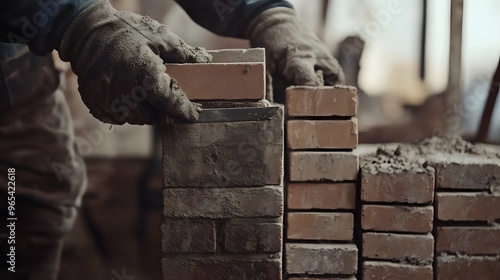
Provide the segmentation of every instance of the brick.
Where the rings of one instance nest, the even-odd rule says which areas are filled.
[[[356,116],[357,112],[357,91],[355,87],[346,86],[330,87],[316,87],[301,86],[297,87],[291,87],[287,89],[286,96],[287,115],[293,117],[309,117]]]
[[[226,280],[235,279],[281,280],[281,263],[279,260],[267,259],[246,259],[234,257],[209,257],[201,258],[191,257],[193,258],[176,256],[162,259],[163,280],[180,279]]]
[[[162,248],[163,252],[172,253],[186,253],[209,252],[216,252],[216,226],[214,221],[193,221],[186,219],[181,220],[165,219],[161,225],[162,239]]]
[[[235,253],[274,253],[281,252],[282,246],[282,224],[269,222],[257,222],[247,219],[229,220],[224,226],[224,247],[226,252]]]
[[[438,227],[436,239],[436,252],[443,253],[475,255],[492,255],[496,254],[500,255],[500,226],[496,225],[494,226],[472,227]]]
[[[288,213],[288,220],[287,235],[288,239],[311,240],[325,240],[348,241],[353,239],[354,218],[352,213],[321,213]]]
[[[287,124],[287,148],[294,150],[303,150],[307,149],[311,150],[332,149],[353,149],[357,147],[358,141],[358,126],[357,119],[354,118],[349,120],[290,120]]]
[[[354,275],[357,271],[357,262],[358,250],[355,244],[298,244],[290,243],[286,245],[286,269],[288,274],[302,274],[321,275],[325,274],[346,275]]]
[[[384,260],[395,260],[405,262],[411,264],[427,264],[432,262],[434,247],[434,239],[432,234],[422,235],[396,234],[392,233],[363,233],[363,257],[371,259]]]
[[[288,198],[287,205],[288,209],[322,209],[329,210],[346,209],[351,210],[356,208],[356,187],[354,183],[289,183],[287,193]]]
[[[283,109],[279,108],[278,112],[270,120],[260,121],[209,123],[181,124],[168,124],[163,126],[163,174],[165,187],[213,188],[226,187],[249,187],[269,185],[281,185],[283,174]]]
[[[194,100],[257,100],[264,99],[265,91],[265,67],[264,63],[247,62],[245,63],[221,63],[193,64],[189,63],[183,64],[166,64],[166,71],[171,77],[177,81],[179,86],[186,94],[189,99]]]
[[[433,280],[433,269],[431,265],[424,266],[420,266],[397,263],[367,261],[363,263],[363,280],[377,280],[381,279],[388,280],[399,280],[403,279],[408,280]]]
[[[362,205],[361,224],[362,229],[369,231],[394,232],[425,233],[431,232],[433,228],[434,211],[432,206],[417,207],[389,205]]]
[[[401,203],[424,204],[432,203],[434,194],[434,172],[429,171],[425,173],[417,173],[411,170],[401,171],[397,173],[371,172],[366,170],[366,168],[362,168],[361,175],[361,200],[367,202],[380,202]]]
[[[357,179],[359,161],[358,156],[348,152],[290,152],[289,161],[290,159],[290,180],[295,182],[299,181],[346,181]]]
[[[436,280],[469,280],[473,279],[496,280],[500,274],[500,256],[492,257],[480,256],[437,256],[436,273]]]
[[[252,188],[248,188],[194,189],[190,188],[184,189],[177,188],[169,189],[164,189],[163,193],[164,199],[164,206],[163,213],[166,217],[189,218],[225,218],[248,217],[280,217],[283,213],[283,187],[270,187]]]
[[[212,56],[212,63],[227,63],[250,62],[265,62],[265,48],[251,48],[249,49],[228,49],[212,50],[208,51]]]
[[[491,190],[500,185],[500,159],[488,158],[478,155],[472,155],[460,153],[440,157],[440,154],[434,155],[429,159],[430,164],[436,169],[436,188],[440,189],[475,190]]]
[[[438,220],[443,221],[491,221],[500,220],[500,196],[486,193],[436,193],[436,211]]]

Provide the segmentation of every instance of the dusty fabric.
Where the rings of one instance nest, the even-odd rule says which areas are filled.
[[[151,124],[159,121],[159,113],[187,121],[195,121],[198,116],[199,107],[191,102],[173,79],[166,74],[164,62],[175,63],[202,63],[211,61],[211,56],[203,49],[189,46],[165,26],[149,18],[128,12],[118,12],[106,1],[101,1],[84,10],[73,22],[64,35],[60,49],[60,55],[63,60],[71,62],[72,68],[78,77],[79,89],[82,99],[95,117],[104,122],[115,124],[129,123],[134,124]]]
[[[274,88],[274,97],[276,102],[280,97],[276,95],[283,94],[284,88],[290,85],[308,85],[313,86],[342,84],[344,81],[344,75],[342,70],[335,58],[331,55],[329,49],[320,41],[318,37],[301,22],[296,15],[295,11],[289,8],[277,7],[265,11],[255,18],[247,30],[248,35],[252,47],[264,47],[266,50],[267,72],[271,75]]]
[[[63,237],[71,228],[81,201],[86,182],[84,162],[73,147],[74,137],[68,108],[62,92],[59,90],[55,92],[40,92],[37,97],[10,110],[0,113],[0,210],[0,237],[8,234],[6,224],[8,187],[8,168],[15,168],[15,216],[17,220],[15,225],[16,241],[16,273],[7,272],[6,253],[8,244],[1,238],[0,247],[0,279],[56,280]]]

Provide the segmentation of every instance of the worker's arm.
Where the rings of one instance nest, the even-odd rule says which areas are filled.
[[[191,102],[173,79],[166,74],[164,62],[180,63],[193,62],[201,63],[210,61],[211,57],[204,49],[191,47],[180,38],[169,31],[167,27],[147,17],[143,17],[129,12],[118,12],[106,0],[1,0],[0,5],[0,41],[27,44],[34,53],[42,55],[56,49],[63,60],[71,62],[72,69],[78,76],[79,91],[84,102],[94,116],[104,122],[115,124],[131,123],[136,124],[150,124],[160,120],[160,113],[176,118],[194,122],[198,117],[199,106]]]
[[[221,35],[249,39],[252,47],[265,47],[267,54],[267,71],[273,78],[274,84],[279,84],[283,87],[290,85],[332,85],[344,82],[343,72],[338,63],[330,53],[330,51],[304,23],[299,20],[289,1],[278,0],[176,0],[186,11],[195,22],[215,33]]]

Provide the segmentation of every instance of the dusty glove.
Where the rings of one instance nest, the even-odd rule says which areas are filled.
[[[63,60],[71,62],[72,69],[78,77],[79,90],[83,100],[94,116],[105,123],[122,124],[126,122],[133,124],[151,124],[159,121],[159,113],[187,121],[194,121],[198,118],[199,106],[191,102],[177,84],[175,80],[170,78],[165,72],[164,62],[181,63],[209,62],[212,58],[204,49],[191,47],[177,36],[169,31],[167,27],[147,17],[142,17],[133,13],[116,11],[107,1],[101,1],[87,8],[71,23],[61,42],[59,53]]]
[[[280,84],[284,87],[291,85],[309,85],[314,86],[339,84],[344,82],[344,75],[340,66],[328,49],[318,38],[315,34],[306,27],[298,18],[294,10],[289,8],[281,7],[277,7],[266,10],[255,18],[247,29],[246,34],[249,39],[252,47],[263,47],[266,49],[267,71],[272,77],[273,83]]]

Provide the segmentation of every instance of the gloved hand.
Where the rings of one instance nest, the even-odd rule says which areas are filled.
[[[107,1],[101,1],[90,6],[77,16],[65,33],[59,49],[60,58],[71,63],[72,68],[78,77],[79,90],[83,100],[93,116],[104,122],[115,124],[122,124],[126,122],[133,124],[151,124],[159,121],[159,113],[187,121],[197,121],[199,106],[191,102],[173,79],[166,74],[164,63],[201,63],[210,61],[211,57],[204,49],[187,45],[183,40],[169,31],[167,27],[147,17],[143,17],[129,12],[116,11]]]
[[[266,48],[267,73],[271,75],[276,95],[277,87],[281,90],[290,85],[306,85],[315,86],[340,84],[344,82],[344,75],[341,67],[325,45],[319,40],[317,36],[304,25],[298,18],[294,10],[289,8],[281,7],[277,7],[266,10],[255,18],[247,29],[246,34],[250,41],[251,47],[262,47]]]

